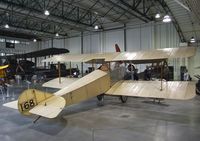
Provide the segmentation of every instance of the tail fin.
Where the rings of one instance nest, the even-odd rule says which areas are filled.
[[[62,110],[65,106],[65,102],[66,103],[64,98],[59,96],[56,96],[52,94],[37,90],[33,89],[27,89],[29,90],[25,90],[20,96],[18,100],[18,109],[21,114],[26,115],[36,114],[37,115],[48,118],[54,118],[58,116],[58,115]]]
[[[119,44],[115,44],[115,48],[116,52],[121,52],[121,50],[119,46],[117,45]],[[118,61],[118,65],[124,63],[122,61]]]
[[[117,43],[116,45],[115,43],[115,48],[116,52],[121,52],[120,48]]]

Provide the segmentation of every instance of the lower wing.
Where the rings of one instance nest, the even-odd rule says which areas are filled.
[[[79,79],[80,78],[71,78],[61,77],[60,80],[61,78],[61,82],[59,82],[59,78],[56,78],[51,80],[47,82],[42,85],[43,87],[56,88],[61,89],[65,87]]]
[[[161,87],[161,82],[159,81],[134,81],[128,80],[130,81],[119,81],[112,86],[112,87],[105,93],[109,95],[124,96],[132,96],[139,97],[156,98],[171,99],[182,100],[186,100],[194,98],[196,94],[195,91],[195,84],[194,82],[184,81],[174,81],[162,82],[162,90]]]

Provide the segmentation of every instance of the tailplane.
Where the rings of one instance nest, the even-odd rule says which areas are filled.
[[[61,112],[65,105],[65,99],[59,96],[56,96],[52,94],[45,92],[33,89],[27,89],[29,90],[25,90],[20,96],[18,100],[18,109],[21,114],[26,115],[35,114],[43,117],[50,118],[54,118]]]
[[[29,89],[27,90],[26,90],[19,96],[18,101],[11,102],[4,104],[4,106],[16,109],[23,115],[30,115],[34,114],[39,116],[49,118],[53,118],[57,117],[60,112],[62,111],[65,106],[66,101],[65,100],[63,97],[53,95],[53,94],[41,91],[34,89]]]

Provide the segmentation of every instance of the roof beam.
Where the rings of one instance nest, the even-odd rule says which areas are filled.
[[[43,11],[41,11],[33,7],[29,7],[25,5],[19,3],[19,4],[12,1],[5,0],[1,0],[0,3],[7,5],[10,5],[12,8],[13,6],[16,11],[17,9],[23,11],[32,11],[30,12],[37,16],[40,17],[44,16]],[[67,11],[62,11],[63,15],[62,14],[60,15],[52,13],[48,16],[48,19],[51,19],[65,23],[67,22],[65,21],[67,21],[74,24],[80,25],[84,27],[92,27],[89,23],[78,21],[80,20],[76,19],[76,16],[74,19],[64,16],[64,13],[66,14],[68,13],[65,13]],[[64,3],[59,2],[59,3],[64,4]]]
[[[145,0],[140,0],[137,4],[136,6],[132,6],[123,0],[119,0],[121,4],[125,6],[133,11],[139,15],[143,17],[147,20],[152,21],[153,19],[154,18],[150,17],[146,14],[147,12],[146,11],[146,7]],[[140,11],[136,8],[140,5],[141,1],[143,1],[142,7],[143,11],[143,12]]]
[[[179,25],[175,17],[169,7],[164,0],[155,0],[159,2],[159,3],[163,8],[165,12],[171,15],[173,19],[172,22],[178,34],[181,41],[182,42],[186,42],[186,40],[182,30]]]
[[[147,20],[142,17],[139,16],[125,8],[121,6],[116,3],[115,3],[111,0],[106,0],[106,2],[108,2],[118,8],[124,11],[125,11],[131,15],[137,18],[146,23],[149,22]]]

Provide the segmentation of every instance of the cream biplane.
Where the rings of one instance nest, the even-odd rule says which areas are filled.
[[[163,64],[165,63],[161,63],[170,58],[183,58],[190,57],[194,56],[196,52],[196,48],[192,47],[181,47],[179,48],[175,48],[155,49],[146,51],[132,52],[124,52],[106,53],[92,54],[70,55],[67,54],[54,56],[50,58],[43,60],[43,62],[55,62],[59,64],[62,62],[74,62],[95,63],[99,63],[106,64],[107,68],[101,69],[97,69],[81,78],[62,78],[60,77],[50,81],[43,84],[46,87],[52,87],[61,89],[52,94],[34,89],[29,89],[24,91],[19,97],[17,101],[12,102],[4,104],[5,106],[17,109],[24,115],[30,115],[32,114],[39,115],[39,117],[54,118],[62,111],[64,107],[84,101],[97,96],[100,101],[102,97],[98,96],[102,94],[121,97],[122,102],[126,102],[128,96],[140,97],[144,97],[158,99],[168,99],[185,100],[192,99],[195,95],[195,83],[187,81],[162,81],[162,75],[161,77],[161,81],[142,81],[124,80],[114,81],[110,78],[115,69],[119,72],[120,64],[121,62],[138,64],[155,62]],[[115,67],[112,68],[112,63],[115,63]],[[117,75],[114,77],[118,77],[121,75]]]

